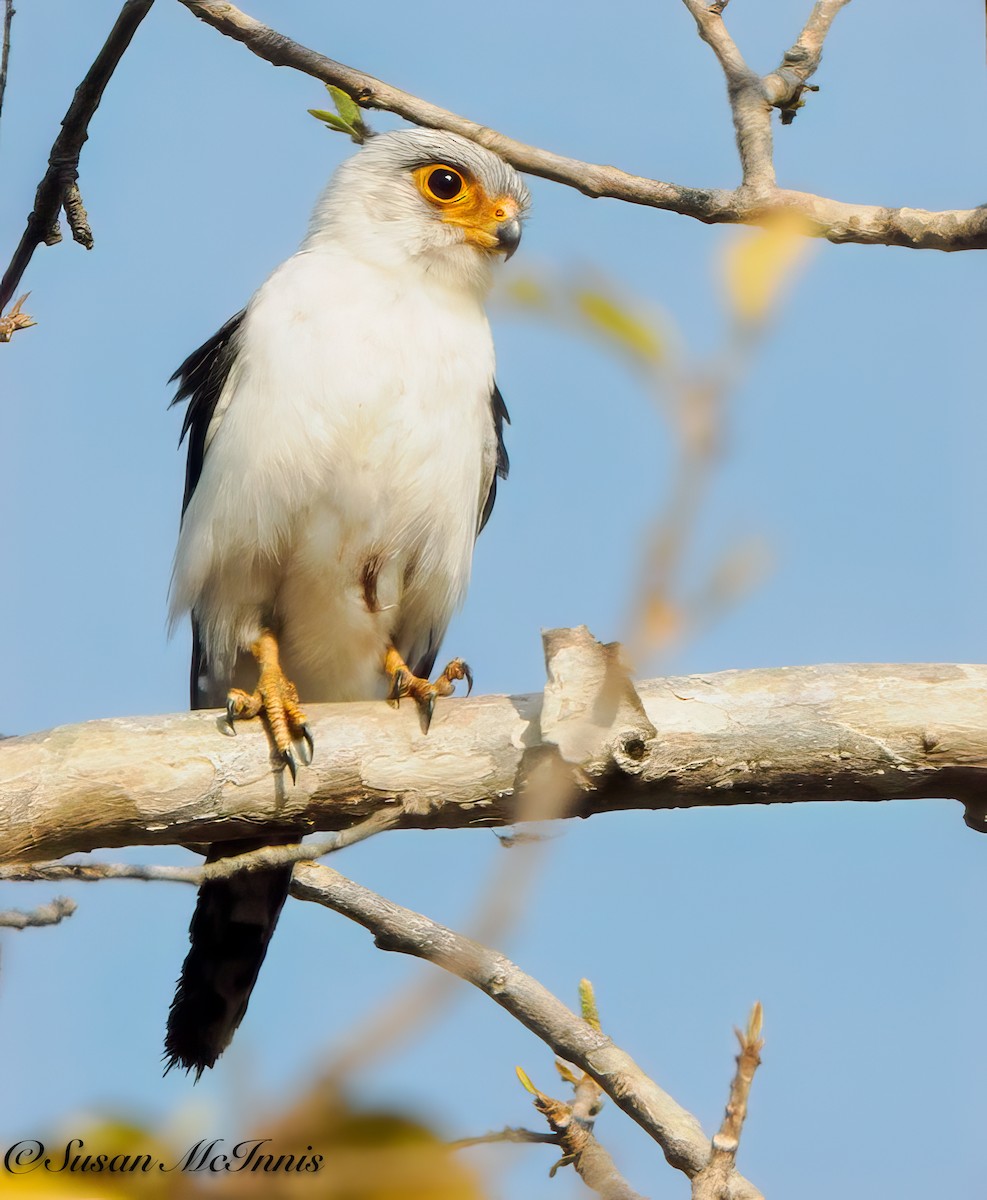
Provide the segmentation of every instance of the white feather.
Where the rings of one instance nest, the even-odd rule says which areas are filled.
[[[171,605],[173,619],[192,609],[206,647],[214,703],[234,678],[237,659],[268,623],[280,632],[283,667],[306,701],[370,698],[386,693],[382,656],[392,641],[412,664],[442,632],[466,593],[479,515],[494,473],[497,442],[490,409],[495,357],[482,302],[489,279],[489,259],[425,209],[387,157],[369,147],[346,164],[321,202],[304,247],[276,271],[253,298],[244,319],[239,350],[209,429],[202,471],[186,512],[176,555]],[[368,561],[377,565],[376,605],[369,605],[363,580]]]

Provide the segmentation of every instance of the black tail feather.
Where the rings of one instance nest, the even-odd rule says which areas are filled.
[[[191,944],[169,1013],[165,1043],[165,1073],[177,1066],[200,1077],[204,1069],[211,1067],[229,1044],[242,1019],[290,885],[292,866],[288,866],[240,873],[228,879],[207,882],[200,887],[189,933]],[[210,847],[208,862],[258,848],[268,842],[223,842]]]

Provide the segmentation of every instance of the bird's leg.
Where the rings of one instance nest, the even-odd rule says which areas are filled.
[[[473,678],[469,666],[461,659],[452,659],[433,683],[415,676],[396,649],[391,645],[385,654],[384,669],[391,682],[387,700],[397,705],[404,696],[412,696],[418,707],[423,730],[427,732],[431,721],[436,697],[450,695],[454,692],[455,681],[465,679],[468,686],[468,694],[472,690]]]
[[[314,749],[313,737],[305,715],[300,705],[296,687],[285,677],[280,665],[277,638],[268,630],[264,630],[250,648],[260,668],[257,687],[252,694],[236,688],[230,689],[227,699],[227,717],[232,731],[235,721],[263,715],[280,756],[295,781],[298,767],[293,746],[294,741],[300,741],[307,749],[307,762],[311,762]]]

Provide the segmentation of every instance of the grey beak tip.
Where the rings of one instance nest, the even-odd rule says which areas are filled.
[[[515,218],[502,222],[497,231],[497,240],[499,248],[505,252],[505,261],[509,260],[516,251],[521,239],[521,222]]]

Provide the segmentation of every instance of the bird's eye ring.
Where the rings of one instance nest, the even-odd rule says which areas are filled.
[[[465,181],[459,172],[447,166],[440,166],[431,170],[424,181],[426,190],[435,199],[444,202],[448,202],[456,199],[462,195],[466,187]]]

